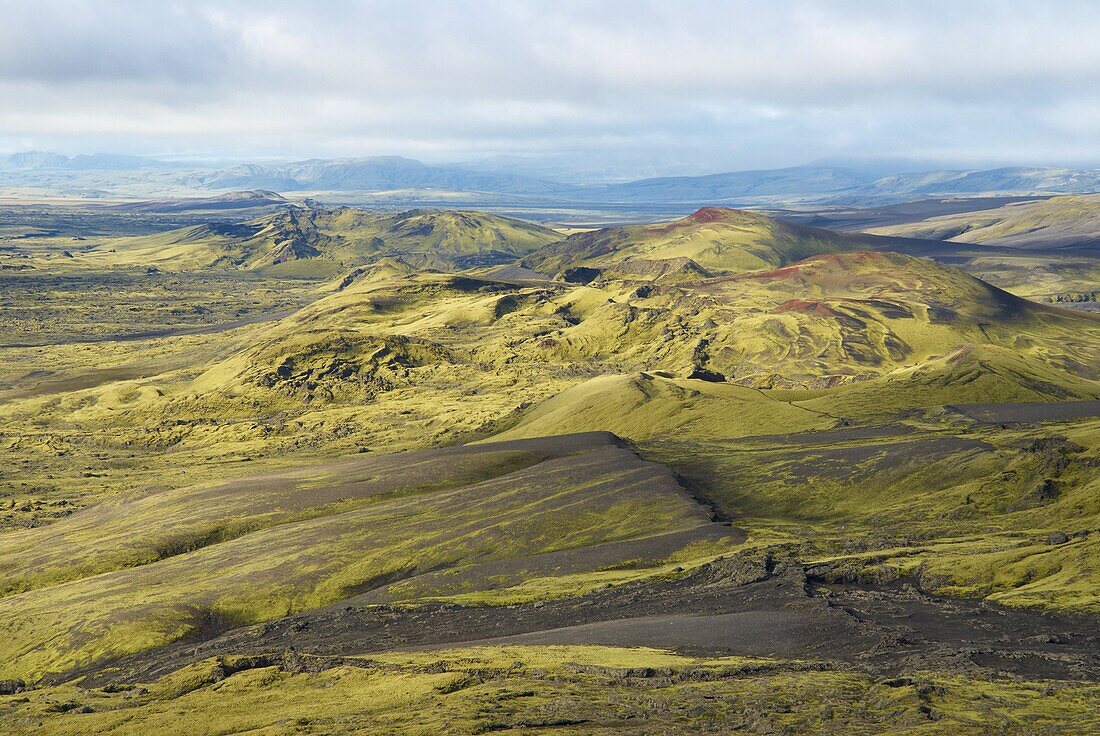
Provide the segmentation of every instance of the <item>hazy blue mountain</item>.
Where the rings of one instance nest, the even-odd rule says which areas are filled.
[[[621,183],[583,186],[480,166],[469,167],[455,164],[431,165],[402,157],[373,157],[360,159],[314,160],[283,164],[247,164],[213,172],[196,179],[201,186],[214,189],[267,189],[275,191],[324,190],[339,191],[386,191],[406,189],[431,189],[536,196],[563,201],[650,204],[732,204],[771,199],[806,198],[820,201],[883,198],[895,201],[937,196],[1027,193],[1079,193],[1100,191],[1100,171],[1046,167],[1042,168],[1009,167],[989,170],[948,170],[895,174],[881,178],[852,167],[808,166],[769,170],[740,171],[699,176],[656,177]]]
[[[0,167],[11,169],[32,169],[61,168],[69,159],[59,154],[37,151],[29,151],[14,153],[0,158]]]
[[[882,178],[865,187],[863,193],[870,195],[915,195],[919,196],[949,194],[1006,193],[1087,193],[1100,191],[1100,170],[1093,170],[1047,167],[1006,167],[988,170],[950,170],[899,174]]]
[[[69,159],[64,168],[80,170],[126,170],[150,168],[172,168],[173,165],[152,158],[114,154],[94,154],[88,155],[80,154]]]
[[[279,191],[318,190],[344,190],[385,191],[403,189],[431,189],[543,195],[567,193],[575,188],[566,185],[515,174],[475,171],[452,165],[428,165],[416,160],[393,156],[329,160],[318,159],[282,164],[247,164],[215,172],[198,178],[204,187],[220,189],[269,189]]]
[[[131,170],[149,168],[172,168],[171,164],[147,157],[116,154],[81,154],[70,158],[66,156],[50,152],[30,151],[14,153],[6,156],[0,156],[0,168],[7,169],[24,170]]]
[[[1079,193],[1100,192],[1100,171],[1049,167],[1009,167],[987,170],[949,170],[895,174],[887,177],[875,178],[860,170],[842,167],[808,167],[747,171],[689,177],[664,177],[583,189],[581,196],[586,199],[616,202],[676,204],[680,203],[711,204],[746,202],[771,198],[807,198],[819,201],[881,199],[896,201],[955,195],[1007,195],[1025,193]]]
[[[794,167],[782,169],[733,172],[691,177],[663,177],[618,184],[586,188],[583,193],[589,198],[620,202],[650,202],[711,204],[762,197],[817,195],[847,191],[869,183],[871,179],[845,169],[825,167]]]
[[[601,155],[540,154],[536,155],[497,154],[455,163],[455,166],[473,171],[511,174],[577,186],[596,186],[669,176],[682,177],[708,175],[714,171],[713,167],[705,168],[670,154],[656,154],[643,156],[622,154],[612,157]],[[883,173],[894,173],[905,168],[892,168]]]
[[[115,154],[65,155],[31,150],[0,157],[0,170],[7,185],[27,185],[109,191],[117,182],[112,172],[127,172],[131,183],[145,177],[175,177],[170,183],[185,189],[355,192],[398,192],[405,190],[430,190],[522,198],[526,201],[552,204],[652,206],[693,209],[705,205],[751,205],[780,206],[795,202],[858,206],[963,196],[1009,196],[1025,194],[1078,194],[1100,192],[1100,170],[1050,167],[1009,167],[990,169],[916,171],[881,175],[888,163],[904,167],[903,161],[790,167],[778,169],[739,171],[693,176],[665,176],[622,182],[610,182],[585,184],[569,174],[569,161],[557,160],[548,163],[537,158],[495,157],[466,163],[432,164],[397,156],[338,159],[316,159],[294,162],[247,163],[225,166]]]

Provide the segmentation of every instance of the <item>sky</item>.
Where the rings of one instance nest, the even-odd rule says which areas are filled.
[[[5,0],[0,27],[0,153],[34,149],[72,154],[98,152],[246,159],[403,155],[428,161],[531,159],[607,177],[781,167],[816,161],[901,160],[963,166],[1014,164],[1100,165],[1100,1],[950,0],[872,1],[562,0],[241,1]]]

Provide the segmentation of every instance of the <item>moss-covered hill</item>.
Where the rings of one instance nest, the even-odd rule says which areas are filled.
[[[191,637],[201,637],[368,593],[377,601],[502,589],[541,578],[545,595],[565,595],[600,585],[599,579],[584,575],[625,563],[638,567],[662,568],[662,561],[694,543],[709,543],[715,552],[741,541],[735,529],[711,526],[709,513],[660,465],[644,462],[612,436],[600,433],[370,458],[114,501],[44,528],[7,538],[0,571],[6,596],[0,599],[0,676],[29,678],[90,665]]]
[[[939,216],[916,222],[869,230],[876,234],[1003,246],[1033,250],[1095,247],[1100,240],[1100,195],[1064,195],[1041,200],[1020,202],[989,209]]]
[[[554,275],[564,273],[571,280],[588,280],[598,271],[611,276],[673,280],[695,279],[708,275],[722,275],[780,267],[816,254],[887,248],[889,240],[857,234],[845,234],[783,222],[761,213],[718,207],[705,207],[688,216],[666,223],[612,227],[574,234],[523,259],[521,265],[538,272]]]
[[[191,308],[203,279],[227,279],[222,267],[240,269],[211,319],[231,314],[252,283],[278,289],[270,274],[322,263],[332,279],[303,286],[266,318],[155,333],[137,341],[65,342],[62,319],[45,345],[6,348],[0,415],[0,661],[0,677],[20,677],[39,688],[0,696],[0,720],[17,732],[170,732],[180,712],[209,732],[487,731],[526,728],[601,733],[627,722],[665,731],[979,733],[991,721],[1004,733],[1056,732],[1059,722],[1088,723],[1095,698],[1095,638],[1064,615],[1095,617],[1100,569],[1097,467],[1100,462],[1100,318],[1021,299],[947,265],[854,246],[866,241],[791,228],[759,216],[704,210],[682,223],[586,235],[581,253],[495,233],[490,219],[444,212],[391,215],[300,207],[220,233],[194,232],[163,253],[187,274],[149,277],[187,286],[177,306]],[[20,314],[41,314],[42,296],[27,288],[9,293]],[[533,261],[546,252],[554,274],[586,275],[585,282],[540,278]],[[71,300],[96,276],[48,282]],[[73,260],[133,256],[124,242]],[[130,299],[144,330],[158,318]],[[690,658],[652,648],[693,650]]]
[[[78,256],[82,266],[150,266],[165,270],[189,270],[210,268],[260,270],[275,274],[305,276],[327,276],[386,257],[397,257],[417,267],[451,271],[458,267],[511,261],[560,238],[555,231],[529,223],[479,212],[412,210],[396,214],[375,212],[352,208],[290,205],[273,214],[243,223],[199,225],[138,238],[118,239]]]
[[[818,413],[809,425],[960,403],[1052,401],[1095,398],[1100,360],[1100,317],[1026,302],[948,267],[909,257],[883,254],[834,254],[775,270],[681,285],[606,280],[583,286],[549,282],[509,282],[465,275],[382,273],[356,279],[284,319],[227,332],[224,336],[164,341],[159,365],[143,345],[55,349],[59,358],[74,363],[74,376],[57,375],[50,390],[31,392],[0,406],[3,427],[20,438],[5,448],[12,465],[43,474],[91,473],[77,485],[92,495],[132,476],[102,472],[109,463],[136,468],[167,461],[167,449],[182,473],[211,459],[350,452],[360,447],[391,449],[484,436],[532,419],[529,408],[601,375],[663,374],[744,405],[761,391],[810,391]],[[696,408],[713,416],[714,431],[730,436],[784,431],[787,422],[812,418],[772,401],[770,422],[751,412],[724,412],[697,399]],[[670,431],[698,414],[672,395],[661,414],[637,423]],[[595,411],[608,428],[634,436],[607,405]],[[131,366],[120,374],[101,371],[96,355]],[[605,405],[620,388],[626,389],[622,407],[630,406],[633,382],[608,389]],[[27,348],[24,359],[32,366],[41,356]]]

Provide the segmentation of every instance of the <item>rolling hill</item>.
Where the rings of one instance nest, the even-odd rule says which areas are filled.
[[[1087,309],[1095,302],[1095,280],[1100,271],[1100,261],[1086,245],[1057,248],[1020,248],[1013,239],[977,245],[966,236],[947,241],[937,238],[953,234],[935,223],[971,223],[967,215],[933,219],[922,225],[873,229],[867,233],[831,231],[792,222],[784,213],[779,217],[751,211],[706,206],[688,217],[666,223],[610,227],[571,235],[522,259],[518,264],[529,273],[586,283],[598,278],[684,283],[785,265],[814,254],[865,252],[901,253],[950,264],[1019,295],[1048,302],[1072,303]],[[1091,197],[1072,197],[1061,206],[1035,202],[1009,206],[1007,212],[1054,211],[1046,218],[1050,227],[1033,226],[1036,216],[1021,217],[1019,239],[1055,237],[1062,244],[1073,238],[1068,232],[1084,232],[1090,227]],[[993,217],[999,210],[971,213],[974,218]]]
[[[65,260],[54,279],[32,279],[6,296],[31,332],[43,309],[86,303],[92,287],[136,324],[171,327],[130,340],[81,341],[64,322],[50,328],[67,341],[5,348],[5,390],[0,405],[0,715],[14,732],[384,731],[630,730],[639,719],[662,730],[775,733],[775,712],[793,732],[967,731],[977,718],[1019,720],[1021,732],[1094,717],[1097,638],[1088,624],[1099,609],[1100,317],[1024,300],[945,263],[889,251],[898,247],[948,258],[980,248],[999,259],[1008,248],[834,233],[788,224],[757,214],[708,207],[673,223],[612,228],[571,236],[480,213],[413,211],[398,214],[295,205],[241,224],[206,225],[128,240]],[[223,268],[242,272],[240,284],[216,293],[209,330],[177,329],[202,303],[200,286],[229,280]],[[295,301],[271,299],[256,319],[230,319],[253,298],[295,287]],[[94,268],[148,259],[188,274],[111,269],[98,282]],[[260,278],[282,272],[333,276],[322,284]],[[160,287],[153,305],[179,311],[169,323],[141,294],[143,282]],[[116,292],[121,272],[138,294]]]
[[[924,257],[957,260],[963,254],[960,248],[937,241],[839,232],[792,223],[758,212],[720,207],[703,207],[687,217],[664,223],[610,227],[574,234],[522,259],[519,265],[534,271],[579,281],[589,280],[604,272],[611,278],[689,280],[780,267],[816,254],[865,251],[899,252]]]
[[[1004,246],[1029,250],[1076,249],[1100,253],[1100,195],[1060,196],[1038,201],[1014,203],[991,209],[940,216],[905,224],[867,230],[872,233],[907,237]]]
[[[987,344],[1008,348],[1095,381],[1095,343],[1100,320],[1025,301],[952,268],[921,259],[891,253],[845,253],[816,256],[785,267],[680,285],[660,285],[615,293],[615,281],[605,288],[574,292],[562,313],[576,323],[541,336],[539,352],[568,357],[606,358],[634,370],[664,369],[685,377],[695,373],[754,386],[826,386],[884,375],[903,367],[917,365],[965,344]]]
[[[1100,195],[1062,195],[1039,200],[1008,203],[1000,206],[924,218],[888,226],[870,228],[867,232],[887,236],[928,239],[932,242],[948,241],[969,246],[964,266],[967,270],[1023,296],[1096,312],[1100,280]]]
[[[699,281],[650,283],[604,279],[585,286],[562,282],[498,280],[488,276],[422,273],[384,259],[351,276],[326,283],[311,304],[281,318],[188,337],[163,337],[165,348],[178,343],[185,352],[167,351],[161,369],[141,342],[52,348],[83,367],[53,374],[48,391],[13,376],[13,398],[0,407],[0,429],[20,441],[0,447],[5,460],[43,490],[43,503],[88,503],[107,490],[154,482],[171,465],[175,482],[201,477],[201,468],[247,461],[264,465],[285,457],[328,457],[367,448],[379,452],[488,438],[524,423],[529,432],[575,431],[582,417],[631,440],[644,431],[671,436],[689,425],[733,437],[772,432],[797,420],[817,428],[961,403],[1082,400],[1096,397],[1098,317],[1021,300],[948,266],[906,256],[877,253],[822,255],[784,267]],[[550,425],[526,416],[543,402],[601,376],[655,375],[650,383],[632,380],[582,392],[607,402],[583,409],[570,398]],[[756,391],[797,391],[809,412],[789,410],[783,399],[755,402]],[[642,400],[659,388],[664,396],[659,411]],[[28,354],[25,371],[42,364],[41,354]],[[82,491],[77,495],[60,490],[72,480]],[[33,505],[11,518],[36,517]],[[104,464],[121,451],[130,459]],[[72,467],[95,475],[70,477]],[[102,370],[119,362],[121,371]]]
[[[1049,167],[1009,167],[985,170],[946,170],[903,172],[882,177],[873,176],[855,167],[819,166],[808,165],[783,169],[733,172],[698,176],[662,177],[580,189],[572,197],[604,202],[644,204],[691,204],[730,205],[773,202],[901,202],[926,197],[953,196],[1090,193],[1100,190],[1100,171]]]
[[[834,556],[817,553],[838,569],[904,569],[913,551],[864,560],[840,554],[819,524],[852,523],[856,536],[918,524],[929,540],[919,549],[929,588],[979,589],[1015,605],[1095,606],[1085,587],[1056,589],[1047,571],[987,585],[980,566],[946,576],[946,560],[993,559],[1009,550],[1038,555],[1020,530],[1063,526],[1087,500],[1088,448],[1097,444],[1086,427],[1049,451],[1022,430],[993,440],[948,432],[952,422],[974,423],[950,407],[984,401],[1060,401],[1100,397],[1096,371],[1100,319],[1023,301],[947,266],[897,254],[832,252],[773,269],[683,284],[521,284],[455,274],[400,273],[354,281],[281,320],[253,328],[246,345],[199,375],[171,373],[22,401],[6,408],[6,433],[24,416],[43,432],[56,412],[87,453],[104,442],[147,452],[176,467],[226,452],[267,466],[235,480],[127,492],[41,528],[6,536],[0,551],[0,623],[12,645],[0,651],[4,675],[28,678],[109,669],[123,659],[186,651],[251,625],[363,606],[442,602],[453,610],[499,605],[543,605],[624,585],[636,590],[697,574],[743,542],[740,532],[716,519],[771,524],[755,544],[792,540],[785,524],[810,525]],[[1075,544],[1049,553],[1090,581],[1097,571]],[[994,510],[1007,535],[976,542],[968,537],[987,522],[966,508]],[[676,471],[643,460],[612,435],[577,433],[612,428]],[[733,576],[771,576],[742,549]],[[423,451],[346,457],[362,446]],[[310,460],[288,468],[269,465],[276,458],[303,454]],[[1002,485],[982,485],[990,467],[1006,467]],[[490,440],[468,447],[426,449],[427,444]]]
[[[183,385],[164,388],[162,398],[121,405],[114,397],[85,401],[77,415],[144,424],[151,414],[177,416],[178,422],[157,431],[167,438],[182,436],[184,444],[250,452],[278,438],[248,419],[257,404],[293,413],[328,404],[327,417],[371,415],[371,444],[399,445],[424,430],[430,415],[434,439],[509,430],[509,420],[534,425],[521,436],[604,428],[632,439],[687,426],[735,435],[757,433],[761,424],[818,428],[846,419],[891,416],[911,408],[986,401],[1053,401],[1096,398],[1100,318],[1037,304],[1015,297],[950,267],[898,254],[855,253],[820,255],[782,268],[689,283],[647,285],[609,280],[587,286],[388,271],[357,278],[288,317],[259,329],[247,346]],[[554,398],[560,406],[519,417],[509,391],[524,385],[528,401],[574,388],[596,404]],[[757,390],[826,391],[821,408],[793,410],[784,401],[763,400]],[[194,423],[211,414],[240,420],[198,431]],[[629,375],[650,373],[652,378],[601,382],[600,374]]]
[[[35,556],[31,567],[4,564],[8,588],[17,569],[37,576],[13,583],[32,590],[0,599],[5,646],[0,649],[0,675],[27,677],[92,665],[185,638],[202,638],[245,623],[259,622],[353,597],[383,601],[506,588],[532,578],[568,572],[579,587],[600,585],[599,576],[583,577],[607,566],[649,558],[651,568],[693,542],[738,538],[736,531],[712,523],[711,515],[660,465],[644,462],[613,436],[599,433],[365,459],[216,486],[131,498],[76,515],[51,529],[21,534],[22,557]],[[99,550],[92,568],[78,564],[63,550],[79,539],[78,548]],[[36,583],[67,579],[68,585],[37,587]],[[135,594],[146,602],[135,608]]]
[[[66,196],[143,198],[155,191],[172,198],[194,197],[205,190],[264,190],[345,195],[339,200],[385,202],[397,207],[446,205],[447,201],[546,209],[570,209],[589,216],[593,211],[673,214],[703,205],[725,206],[886,205],[939,197],[979,197],[1094,193],[1100,190],[1098,170],[1057,167],[1005,167],[994,169],[952,169],[920,170],[914,162],[827,162],[777,169],[734,171],[691,176],[663,176],[618,182],[616,167],[596,166],[594,172],[572,163],[485,161],[432,164],[397,156],[254,163],[225,164],[197,161],[172,161],[112,154],[66,156],[53,153],[30,151],[0,156],[0,179],[9,187]]]
[[[80,259],[94,265],[149,265],[163,270],[234,269],[327,276],[386,257],[402,259],[417,267],[445,270],[478,265],[509,262],[559,238],[555,231],[522,221],[476,212],[414,210],[393,214],[354,209],[289,205],[272,214],[242,223],[223,223],[195,226],[137,238],[119,239],[82,254]]]
[[[684,218],[667,223],[613,227],[575,234],[522,260],[520,265],[538,272],[557,274],[567,269],[600,269],[610,267],[618,271],[643,274],[656,262],[674,262],[676,272],[686,267],[707,274],[717,274],[764,269],[783,265],[819,253],[851,249],[858,240],[828,231],[785,224],[758,213],[715,207],[705,207]]]

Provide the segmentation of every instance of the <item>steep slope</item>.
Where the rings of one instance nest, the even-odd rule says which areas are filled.
[[[391,214],[347,208],[287,206],[277,212],[242,224],[217,224],[197,226],[137,238],[116,240],[79,256],[81,261],[94,265],[150,265],[166,270],[189,270],[205,268],[234,268],[282,273],[330,276],[352,267],[395,256],[415,267],[443,270],[511,261],[559,238],[555,231],[529,223],[484,213],[420,210]]]
[[[70,320],[52,333],[72,342],[0,350],[0,620],[0,731],[7,733],[573,732],[776,733],[1053,733],[1096,730],[1100,636],[1100,318],[1020,299],[948,265],[857,246],[899,242],[858,235],[803,259],[801,232],[703,209],[677,242],[642,239],[637,258],[620,244],[551,275],[596,276],[582,285],[516,264],[519,237],[471,213],[376,213],[309,206],[237,226],[176,232],[173,257],[269,272],[320,265],[341,270],[323,285],[216,272],[148,275],[129,269],[124,280],[58,276],[13,281],[4,298],[13,315],[78,311],[93,290],[136,323],[210,304],[216,331],[80,343]],[[718,243],[728,233],[756,227],[765,235]],[[484,259],[508,264],[439,274]],[[234,292],[200,287],[232,280]]]
[[[877,234],[1004,246],[1032,250],[1072,248],[1095,248],[1100,242],[1100,195],[1060,196],[1038,201],[1014,203],[993,209],[940,216],[913,223],[873,229],[867,231]]]
[[[638,425],[673,432],[681,414],[718,427],[724,416],[718,405],[741,406],[737,416],[774,412],[780,423],[795,421],[782,402],[755,404],[755,389],[826,390],[853,384],[847,408],[818,410],[836,420],[951,403],[1079,399],[1095,397],[1100,361],[1100,318],[1027,302],[944,265],[895,254],[857,253],[820,256],[778,269],[683,284],[606,281],[596,287],[544,282],[504,282],[465,276],[384,271],[330,284],[331,293],[293,315],[255,330],[249,345],[185,381],[150,380],[41,407],[29,402],[19,410],[31,418],[42,411],[66,411],[67,421],[117,423],[128,436],[134,426],[146,427],[143,442],[199,453],[254,455],[305,447],[354,449],[358,445],[393,447],[508,429],[518,407],[534,404],[597,375],[646,373],[670,377],[589,390],[604,403],[589,413],[610,418],[624,406],[634,416],[605,426],[632,437]],[[641,400],[648,392],[659,391],[663,408],[646,420]],[[554,419],[545,431],[570,431],[578,425]],[[277,420],[256,421],[256,406],[264,406]],[[728,434],[756,430],[733,423]],[[879,394],[873,378],[891,382]]]
[[[1098,396],[1100,319],[1021,300],[945,265],[898,254],[825,253],[777,268],[678,283],[606,275],[589,285],[414,272],[389,256],[326,286],[326,295],[284,319],[249,326],[236,336],[195,342],[196,363],[0,405],[4,465],[22,473],[18,501],[48,492],[69,511],[69,489],[108,472],[116,493],[97,496],[100,506],[59,514],[54,527],[19,530],[0,539],[0,674],[33,678],[45,672],[99,667],[115,658],[179,643],[181,651],[248,624],[283,651],[308,624],[292,616],[346,601],[319,614],[345,626],[350,605],[370,610],[372,635],[408,645],[382,622],[410,610],[393,602],[430,603],[459,625],[486,614],[484,604],[532,605],[594,593],[619,595],[632,606],[652,600],[653,581],[674,581],[725,554],[728,579],[790,583],[800,608],[821,580],[916,579],[924,586],[1027,605],[1094,610],[1097,543],[1068,535],[1095,528],[1095,428],[988,430],[959,404],[1090,399]],[[524,438],[611,428],[675,472],[647,462],[607,435],[457,447],[472,440]],[[361,213],[340,211],[347,221],[296,220],[302,233],[358,230]],[[416,214],[386,222],[407,235]],[[320,238],[304,242],[310,248],[348,247]]]

